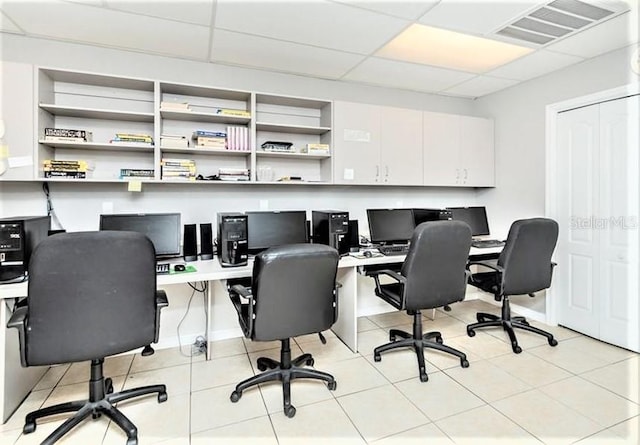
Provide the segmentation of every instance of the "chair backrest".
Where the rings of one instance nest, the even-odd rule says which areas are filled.
[[[335,321],[336,276],[339,257],[337,250],[328,246],[319,244],[290,244],[271,248],[257,255],[254,262],[252,292],[255,304],[252,339],[265,341],[280,340],[300,335],[318,332],[328,329]]]
[[[35,250],[29,264],[27,333],[26,338],[26,361],[29,366],[74,362],[101,358],[147,345],[154,341],[156,317],[155,304],[156,279],[155,270],[155,252],[151,241],[140,233],[117,231],[60,233],[42,241]]]
[[[545,218],[534,218],[530,219],[518,220],[511,225],[507,240],[498,260],[498,265],[504,268],[502,279],[502,295],[515,295],[532,293],[547,288],[551,285],[552,271],[552,263],[551,258],[557,242],[558,234],[558,224],[553,220]]]
[[[409,251],[401,270],[401,274],[407,279],[404,288],[405,309],[411,310],[430,309],[463,300],[465,295],[466,285],[466,277],[465,268],[471,244],[471,230],[466,223],[459,221],[431,221],[420,224],[414,231]]]

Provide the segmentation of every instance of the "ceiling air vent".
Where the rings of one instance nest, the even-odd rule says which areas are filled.
[[[546,45],[601,21],[625,10],[629,7],[622,3],[612,4],[613,8],[607,9],[603,6],[598,6],[577,0],[554,0],[511,23],[496,32],[499,35],[538,45]]]

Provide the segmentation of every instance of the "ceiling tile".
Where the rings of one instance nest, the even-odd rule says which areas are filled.
[[[477,77],[442,91],[446,93],[468,97],[479,97],[510,87],[520,82],[513,80],[502,79],[486,76],[477,76]]]
[[[580,62],[585,59],[579,57],[556,53],[544,50],[540,50],[512,62],[504,65],[485,74],[501,78],[520,80],[526,80],[534,78],[568,66]]]
[[[213,0],[185,0],[181,1],[153,0],[138,1],[124,0],[106,0],[104,3],[109,7],[114,9],[179,21],[207,26],[211,25],[213,6]]]
[[[428,10],[437,4],[441,0],[353,0],[335,0],[338,2],[382,13],[401,18],[412,20],[416,20]]]
[[[473,74],[433,67],[372,57],[366,60],[344,76],[342,80],[348,80],[425,92],[437,92],[468,79],[473,78]]]
[[[230,64],[270,69],[284,72],[307,75],[325,78],[337,79],[362,60],[362,56],[321,48],[314,47],[222,30],[215,30],[213,37],[213,44],[211,60]]]
[[[637,17],[633,21],[631,12],[627,12],[598,25],[594,26],[583,32],[579,33],[550,45],[545,48],[552,51],[586,58],[590,58],[628,45],[633,43],[638,42],[638,28]]]
[[[29,2],[3,2],[3,9],[27,34],[55,39],[88,43],[123,49],[127,49],[201,60],[205,60],[208,54],[209,38],[209,29],[205,27],[121,12],[79,4],[49,0],[38,4],[37,9]]]
[[[0,13],[0,32],[21,33],[22,33],[22,29],[21,31],[1,10]]]
[[[485,35],[495,30],[502,25],[509,22],[532,9],[548,2],[543,0],[491,0],[483,1],[461,0],[443,0],[418,20],[422,23],[430,25],[459,31],[467,33]]]
[[[268,1],[252,2],[249,9],[244,1],[219,0],[217,4],[215,24],[216,28],[274,38],[287,41],[363,54],[368,54],[384,44],[408,25],[408,21],[337,3],[316,0],[312,2]]]

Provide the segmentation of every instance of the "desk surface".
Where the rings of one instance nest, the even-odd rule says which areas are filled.
[[[226,279],[247,277],[251,276],[253,264],[251,259],[246,266],[234,267],[222,267],[217,259],[216,257],[212,260],[189,262],[188,264],[192,265],[196,268],[197,272],[191,272],[157,275],[157,285],[160,286],[166,285],[200,281],[213,281]],[[387,256],[366,258],[358,258],[347,256],[340,259],[338,268],[346,268],[359,266],[401,262],[405,259],[404,255]],[[0,299],[22,297],[27,296],[27,282],[8,284],[0,284]],[[472,246],[469,256],[499,253],[503,247],[491,248],[473,248]]]

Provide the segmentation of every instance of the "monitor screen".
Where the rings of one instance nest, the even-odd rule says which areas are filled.
[[[247,226],[248,248],[251,253],[256,253],[267,248],[287,244],[304,243],[308,242],[307,228],[306,211],[280,211],[246,212],[247,218]]]
[[[143,233],[151,240],[154,246],[157,257],[180,256],[181,220],[181,213],[150,213],[148,214],[104,214],[100,215],[100,230],[109,230],[132,231]]]
[[[415,226],[414,218],[412,209],[367,209],[367,215],[370,232],[371,243],[406,243],[411,239]]]
[[[471,228],[472,236],[488,235],[490,234],[488,224],[485,207],[454,207],[452,208],[448,208],[452,213],[452,219],[455,221],[462,221],[467,223]]]

